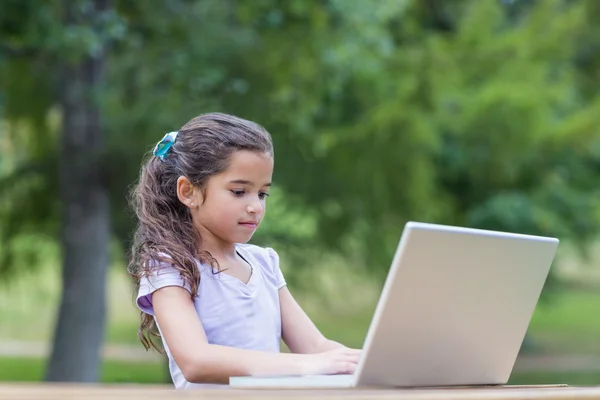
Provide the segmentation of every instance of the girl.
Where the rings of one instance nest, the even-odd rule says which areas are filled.
[[[167,134],[158,144],[142,168],[139,181],[132,194],[132,204],[139,222],[135,235],[128,272],[138,281],[137,305],[143,313],[139,336],[146,348],[155,347],[150,335],[160,337],[169,359],[170,373],[176,388],[191,388],[203,383],[224,384],[232,376],[257,375],[352,374],[358,361],[359,350],[350,349],[324,337],[290,294],[279,266],[279,259],[275,250],[247,244],[263,219],[274,166],[272,141],[269,133],[258,124],[226,114],[212,113],[193,118],[178,131]],[[284,340],[292,353],[279,353],[280,339]]]

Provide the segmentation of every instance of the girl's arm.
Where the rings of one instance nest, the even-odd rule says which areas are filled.
[[[347,347],[337,342],[327,339],[318,329],[294,298],[286,286],[279,290],[279,297],[281,310],[282,328],[282,336],[284,341],[292,353],[309,354],[320,353],[337,349],[347,349]]]
[[[192,382],[228,383],[229,377],[253,375],[290,375],[350,373],[354,370],[359,353],[350,351],[336,351],[327,353],[319,357],[297,354],[270,353],[209,344],[202,325],[188,291],[178,286],[168,286],[155,291],[152,296],[153,309],[164,339],[169,347],[172,355],[187,381]]]

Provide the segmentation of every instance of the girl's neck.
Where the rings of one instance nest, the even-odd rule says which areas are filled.
[[[202,226],[197,226],[201,237],[200,250],[209,252],[213,258],[214,258],[219,262],[227,262],[228,260],[232,260],[236,258],[236,243],[224,241],[219,238]]]
[[[215,249],[210,247],[202,246],[202,250],[208,251],[214,259],[215,258],[218,262],[223,262],[229,260],[237,259],[237,255],[236,250],[234,244],[232,248],[224,249],[219,248]]]
[[[209,252],[213,258],[217,259],[217,261],[221,261],[230,260],[236,258],[236,243],[225,243],[203,238],[203,241],[201,245],[201,250]]]

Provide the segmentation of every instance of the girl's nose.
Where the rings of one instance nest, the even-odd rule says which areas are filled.
[[[256,199],[256,200],[249,204],[248,204],[247,208],[247,212],[250,213],[254,214],[262,212],[262,208],[263,208],[261,201],[258,199]]]

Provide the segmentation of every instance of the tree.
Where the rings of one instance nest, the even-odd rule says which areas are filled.
[[[76,381],[93,382],[98,379],[100,354],[103,338],[106,313],[105,308],[105,289],[110,231],[110,220],[108,194],[103,168],[104,144],[101,110],[95,94],[103,81],[105,52],[104,43],[100,43],[98,48],[92,52],[63,63],[61,70],[62,91],[60,101],[63,116],[60,158],[60,187],[62,208],[61,237],[64,258],[63,273],[63,290],[52,352],[46,376],[49,381]],[[82,13],[74,3],[66,3],[66,29],[78,26],[94,25],[102,13],[109,11],[109,0],[94,0]]]
[[[515,2],[509,6],[495,0],[439,2],[380,2],[367,10],[355,2],[330,2],[302,7],[292,1],[277,26],[271,23],[266,10],[256,22],[259,37],[277,52],[265,59],[249,58],[249,71],[265,71],[260,80],[247,76],[246,81],[259,81],[250,97],[240,96],[234,104],[261,103],[256,117],[275,132],[280,157],[287,161],[275,173],[287,194],[299,197],[319,212],[318,240],[328,246],[339,245],[348,234],[358,237],[367,256],[364,262],[385,274],[404,221],[412,219],[528,233],[558,236],[565,242],[573,240],[583,248],[598,235],[596,176],[599,164],[597,148],[600,98],[595,91],[577,85],[582,73],[575,61],[589,52],[594,25],[587,22],[595,3],[583,1]],[[290,40],[287,32],[296,32],[306,38],[287,52],[282,49]],[[274,72],[278,84],[264,84]]]
[[[44,98],[40,108],[23,112],[23,119],[40,123],[32,125],[40,130],[32,134],[34,139],[42,139],[40,144],[47,144],[50,130],[45,126],[43,116],[55,104],[53,95],[57,95],[62,118],[60,144],[57,158],[54,146],[43,147],[34,142],[40,149],[29,154],[33,162],[22,171],[31,175],[46,174],[45,185],[29,185],[24,197],[33,209],[39,202],[27,197],[38,194],[40,188],[56,186],[58,176],[58,190],[54,189],[49,193],[60,193],[60,239],[63,257],[63,288],[54,341],[46,377],[50,381],[97,381],[99,370],[100,351],[103,339],[105,315],[105,287],[110,231],[110,218],[107,187],[103,168],[104,146],[102,121],[98,93],[103,77],[106,38],[101,37],[105,17],[111,13],[108,0],[89,1],[66,2],[60,7],[47,5],[40,10],[32,7],[33,3],[10,3],[14,12],[27,14],[33,27],[28,31],[15,32],[15,39],[8,48],[17,56],[22,56],[37,67],[36,57],[58,60],[55,68],[49,67],[50,72],[58,71],[59,80],[47,82],[42,87],[52,94]],[[14,103],[15,109],[8,108],[7,117],[18,120],[20,110],[18,100],[10,98],[9,105]],[[6,68],[8,77],[21,84],[19,71],[9,64]],[[59,24],[48,23],[48,15],[60,17],[64,15],[64,24],[59,33],[55,33]],[[24,88],[11,86],[10,79],[7,93],[14,95]],[[16,185],[24,179],[16,170],[15,176]],[[58,165],[58,172],[39,169]],[[45,30],[52,35],[45,38],[39,33]],[[8,218],[15,226],[23,221]],[[35,217],[54,217],[54,212]],[[46,203],[53,203],[42,197]]]

